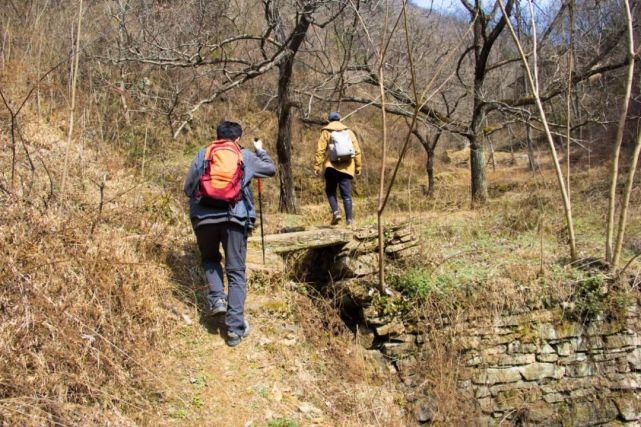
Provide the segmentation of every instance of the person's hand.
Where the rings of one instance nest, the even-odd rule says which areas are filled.
[[[263,148],[263,144],[262,140],[258,139],[254,139],[253,142],[254,147],[256,151],[262,150]]]

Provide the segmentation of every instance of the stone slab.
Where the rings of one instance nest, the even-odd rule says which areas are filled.
[[[641,348],[636,348],[635,350],[628,354],[627,358],[628,362],[632,368],[632,369],[637,370],[641,370]]]
[[[280,254],[291,252],[303,249],[319,248],[331,246],[340,246],[346,244],[352,240],[354,236],[354,232],[350,229],[346,228],[340,228],[329,227],[307,230],[298,232],[275,234],[265,235],[264,238],[266,247],[272,252]],[[261,242],[261,235],[249,237],[248,242],[248,246],[260,246]]]
[[[536,357],[536,361],[539,362],[550,363],[554,363],[558,361],[560,357],[556,354],[537,354]]]
[[[355,258],[346,256],[337,258],[332,269],[338,276],[345,277],[360,277],[370,275],[378,272],[378,254],[365,254]]]
[[[356,240],[356,239],[347,243],[341,250],[338,256],[353,256],[365,254],[373,252],[378,252],[378,243],[377,239],[373,240],[365,241]]]
[[[395,319],[389,323],[376,328],[376,334],[379,336],[396,335],[400,335],[405,332],[405,328],[403,323],[399,319]]]
[[[519,368],[520,372],[526,380],[530,381],[539,380],[546,378],[560,378],[565,374],[565,369],[556,365],[552,363],[544,363],[536,362],[529,365],[523,366]]]
[[[484,362],[491,365],[502,366],[512,366],[527,365],[535,362],[535,354],[501,354],[499,355],[488,356],[484,360]]]
[[[389,342],[383,344],[381,350],[385,355],[392,358],[396,358],[405,356],[409,356],[411,351],[415,350],[415,346],[410,343],[395,343]]]
[[[480,385],[488,385],[517,382],[521,380],[521,376],[519,368],[515,368],[492,368],[479,370],[472,378],[472,383]]]
[[[641,420],[641,398],[636,394],[630,393],[626,393],[626,394],[618,396],[613,399],[621,417],[626,421],[634,421]]]

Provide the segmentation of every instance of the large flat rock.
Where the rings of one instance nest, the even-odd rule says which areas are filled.
[[[343,245],[351,241],[354,236],[354,230],[347,228],[338,228],[329,227],[325,228],[316,228],[308,230],[288,233],[275,234],[265,235],[265,245],[267,250],[273,253],[282,254],[304,249],[309,249]],[[256,248],[260,251],[261,239],[260,234],[258,233],[249,238],[248,243],[250,249]]]

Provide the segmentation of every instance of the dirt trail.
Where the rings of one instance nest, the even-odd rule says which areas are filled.
[[[157,413],[148,420],[150,425],[266,426],[323,425],[403,425],[402,412],[398,404],[402,400],[394,388],[395,379],[366,354],[365,350],[350,341],[350,332],[337,323],[328,325],[326,330],[319,329],[321,315],[307,297],[285,290],[250,290],[246,310],[252,329],[251,334],[238,347],[230,348],[224,342],[224,318],[203,319],[195,309],[183,316],[184,322],[171,340],[174,344],[168,353],[161,369],[165,386],[165,403],[159,404]],[[312,317],[302,319],[301,312]]]
[[[147,425],[258,426],[387,426],[404,425],[403,394],[396,389],[399,378],[356,342],[354,335],[343,323],[335,309],[325,301],[311,294],[307,286],[288,282],[280,273],[286,268],[281,257],[267,251],[267,265],[277,267],[264,269],[260,247],[256,242],[250,245],[247,262],[249,276],[246,314],[252,328],[251,333],[238,347],[230,348],[224,342],[224,322],[222,317],[213,320],[204,318],[200,309],[204,291],[197,250],[191,228],[186,221],[179,224],[175,239],[166,242],[170,256],[166,262],[171,271],[175,290],[187,292],[188,298],[171,299],[180,324],[168,339],[169,348],[162,357],[159,369],[162,387],[155,413],[143,417]],[[173,177],[181,175],[193,157],[182,152],[161,165],[150,165],[150,171]],[[309,216],[272,216],[266,219],[265,233],[271,233],[282,226],[307,224]],[[176,195],[183,202],[181,192]]]

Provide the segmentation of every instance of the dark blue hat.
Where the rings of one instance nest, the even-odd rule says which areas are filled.
[[[328,119],[330,122],[335,121],[340,121],[341,119],[340,114],[337,112],[330,112],[328,115]]]

